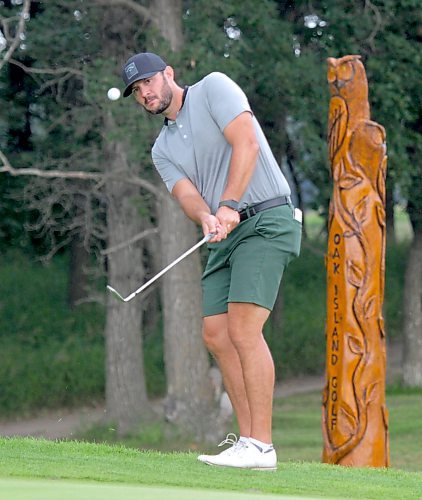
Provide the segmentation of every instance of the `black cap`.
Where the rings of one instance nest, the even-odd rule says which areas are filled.
[[[125,85],[125,89],[122,96],[126,97],[131,94],[131,85],[136,81],[150,77],[156,74],[156,73],[165,69],[167,65],[159,56],[153,53],[146,52],[137,54],[128,59],[124,66],[122,73],[122,77]]]

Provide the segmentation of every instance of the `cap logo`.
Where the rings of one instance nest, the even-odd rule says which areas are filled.
[[[126,66],[125,71],[126,75],[129,81],[133,76],[134,76],[139,73],[137,68],[134,62],[131,62],[130,64]]]

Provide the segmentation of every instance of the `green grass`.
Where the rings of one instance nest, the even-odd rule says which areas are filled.
[[[317,392],[275,399],[274,404],[273,429],[273,442],[278,451],[279,462],[300,461],[317,462],[321,461],[322,444],[321,423],[321,394]],[[391,467],[416,472],[422,472],[422,389],[416,389],[408,390],[395,387],[387,392],[387,406],[389,410],[390,452]],[[121,439],[117,439],[115,430],[109,426],[97,427],[76,436],[83,440],[99,443],[106,442],[113,444],[119,443],[129,447],[167,451],[173,450],[192,451],[198,450],[198,444],[169,438],[169,433],[165,431],[166,424],[157,422],[143,428],[138,434]],[[202,452],[215,453],[215,447],[201,447]]]
[[[76,481],[96,481],[100,483],[120,483],[126,485],[143,485],[202,490],[230,491],[245,493],[266,493],[331,498],[404,499],[421,497],[422,473],[413,473],[390,469],[370,469],[348,468],[316,463],[295,462],[281,463],[276,473],[208,467],[198,462],[194,453],[163,453],[151,451],[140,451],[119,446],[74,442],[54,442],[24,438],[0,439],[0,478],[55,479],[57,498],[61,498],[59,491],[62,479]]]
[[[263,500],[263,494],[244,493],[186,488],[177,487],[177,488],[135,485],[97,483],[85,481],[48,480],[10,479],[0,479],[0,490],[5,498],[9,500],[101,500],[109,499],[116,500],[154,500],[166,498],[166,500],[184,500],[189,499],[212,500]],[[281,498],[279,495],[266,494],[264,498],[269,499]],[[284,499],[294,499],[306,497],[283,496]]]
[[[276,399],[274,407],[274,442],[278,450],[279,465],[278,472],[270,473],[207,467],[196,460],[197,452],[165,452],[144,449],[148,447],[167,449],[173,444],[163,441],[165,434],[158,423],[146,431],[123,442],[114,444],[67,441],[54,442],[34,439],[0,438],[0,498],[11,500],[87,499],[92,500],[106,498],[131,500],[136,498],[201,499],[223,499],[258,498],[260,494],[293,495],[304,498],[336,498],[393,499],[422,498],[422,389],[409,390],[393,387],[387,394],[387,403],[390,413],[391,469],[370,469],[330,466],[319,463],[322,449],[321,424],[321,395],[317,393],[304,394]],[[96,440],[101,440],[101,433],[97,430]],[[103,437],[115,439],[114,434]]]

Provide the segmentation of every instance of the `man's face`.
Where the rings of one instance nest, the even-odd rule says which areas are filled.
[[[132,93],[135,97],[138,103],[142,105],[150,114],[161,114],[169,107],[173,97],[173,93],[170,87],[164,72],[159,72],[153,76],[142,80],[136,81],[132,86]]]

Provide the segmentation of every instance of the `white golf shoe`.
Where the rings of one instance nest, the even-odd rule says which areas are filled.
[[[226,438],[219,446],[226,444],[231,444],[231,447],[216,455],[200,455],[197,460],[209,465],[231,467],[258,470],[277,470],[277,458],[275,450],[272,446],[264,451],[256,445],[248,441],[238,440],[234,434],[230,433]]]
[[[237,451],[237,450],[245,445],[245,441],[237,439],[237,436],[233,433],[229,433],[223,441],[218,444],[218,448],[227,444],[230,444],[231,446],[220,453],[216,455],[199,455],[198,460],[205,463],[208,463],[208,460],[217,457],[230,456]]]

